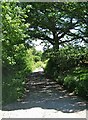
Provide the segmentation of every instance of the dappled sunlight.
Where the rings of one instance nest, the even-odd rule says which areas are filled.
[[[77,3],[73,2],[73,3],[69,2],[63,3],[54,2],[50,3],[38,3],[24,2],[14,3],[16,2],[11,3],[1,2],[2,12],[2,23],[3,27],[2,32],[3,34],[1,51],[3,52],[2,57],[2,97],[2,112],[4,118],[24,118],[24,116],[27,118],[59,118],[57,117],[64,118],[81,118],[86,116],[86,109],[88,109],[88,105],[86,108],[86,102],[88,98],[88,49],[87,45],[88,41],[87,36],[88,38],[88,19],[87,21],[88,15],[88,4],[84,3]],[[1,110],[0,115],[1,117]]]
[[[41,72],[35,72],[31,74],[30,75],[28,79],[29,79],[28,86],[30,87],[26,89],[30,91],[26,93],[26,96],[22,101],[18,102],[13,103],[15,104],[10,104],[4,107],[3,106],[3,110],[13,111],[14,110],[19,110],[23,109],[25,110],[29,109],[29,110],[33,108],[42,108],[44,110],[53,110],[51,109],[58,111],[56,112],[61,111],[63,113],[73,113],[80,112],[86,109],[86,104],[84,100],[84,103],[81,99],[74,95],[70,93],[69,93],[61,86],[56,82],[53,81],[49,79],[46,79],[43,72],[39,73]]]

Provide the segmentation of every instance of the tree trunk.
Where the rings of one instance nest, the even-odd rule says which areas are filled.
[[[55,42],[53,47],[55,51],[58,51],[59,49],[59,42],[57,33],[53,33],[54,42]]]

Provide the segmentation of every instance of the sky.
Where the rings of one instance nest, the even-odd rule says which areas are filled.
[[[33,42],[35,45],[35,49],[39,51],[40,51],[44,52],[43,51],[44,44],[41,45],[42,40],[38,40]]]
[[[42,40],[37,40],[36,42],[32,42],[35,44],[35,49],[38,51],[42,51],[43,53],[44,49],[43,51],[44,44],[41,45]],[[77,45],[84,46],[84,42],[82,42]]]
[[[38,51],[42,51],[43,53],[44,49],[42,48],[46,45],[43,43],[41,45],[42,40],[38,39],[39,40],[33,41],[33,42],[35,46],[35,49]],[[79,42],[78,45],[84,47],[84,45],[85,47],[84,42]],[[52,48],[52,45],[51,46]]]

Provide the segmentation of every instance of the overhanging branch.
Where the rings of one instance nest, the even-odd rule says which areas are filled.
[[[73,33],[71,33],[67,35],[72,36],[76,36],[73,38],[77,39],[81,39],[85,42],[88,43],[88,38],[86,41],[85,36],[80,36]]]
[[[64,44],[62,43],[70,42],[76,39],[74,38],[70,40],[67,40],[59,42],[59,44]]]

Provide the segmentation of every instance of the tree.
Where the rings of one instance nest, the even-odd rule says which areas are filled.
[[[2,31],[3,35],[2,44],[2,53],[3,53],[2,57],[3,67],[6,66],[6,68],[8,68],[7,65],[11,65],[10,66],[18,63],[17,62],[18,58],[19,60],[21,62],[23,55],[21,54],[24,54],[25,44],[25,39],[29,36],[26,33],[28,26],[29,25],[25,23],[25,19],[23,19],[27,17],[27,15],[25,13],[25,9],[23,9],[16,4],[18,3],[10,2],[2,2]],[[20,60],[18,57],[19,55],[21,59]]]
[[[86,41],[84,42],[88,43],[87,36],[88,38],[88,33],[87,35],[88,29],[88,21],[87,23],[88,17],[88,8],[87,10],[88,3],[28,3],[27,2],[26,7],[28,18],[27,17],[26,22],[30,23],[29,32],[30,37],[33,39],[39,39],[43,40],[44,43],[46,41],[52,44],[54,49],[57,50],[59,49],[59,46],[69,42],[75,41],[77,42],[81,40],[82,41]],[[31,6],[30,13],[29,10],[29,6]]]

